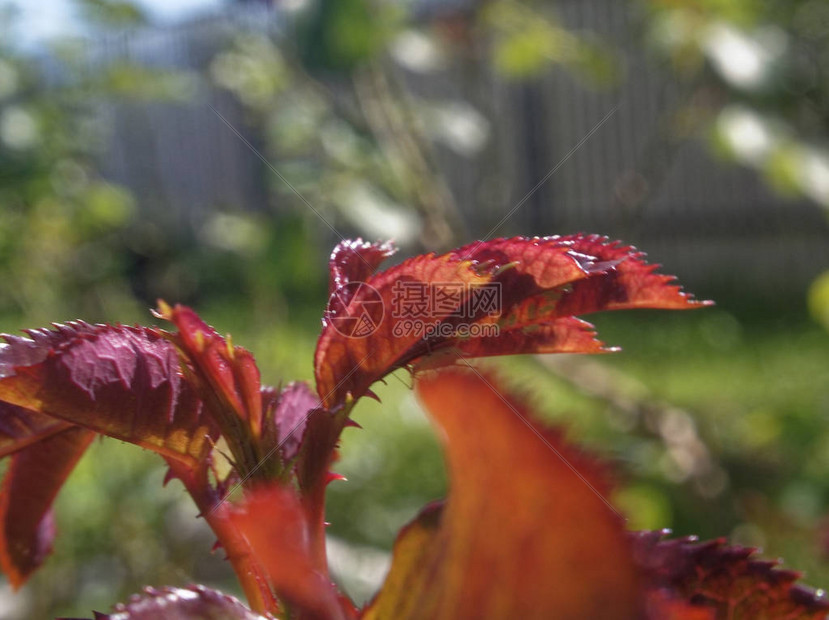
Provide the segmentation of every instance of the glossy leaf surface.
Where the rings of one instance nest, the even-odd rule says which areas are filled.
[[[202,403],[190,385],[184,381],[179,368],[179,356],[174,346],[157,330],[146,328],[87,324],[81,321],[55,326],[55,330],[29,330],[28,337],[4,336],[7,343],[0,351],[0,400],[159,452],[166,456],[194,464],[206,457],[211,448],[210,436],[216,436],[215,426],[204,411]],[[45,419],[41,416],[35,416],[32,425],[44,425]]]
[[[341,290],[350,283],[366,281],[376,270],[382,262],[396,252],[394,245],[390,243],[376,244],[358,239],[354,240],[345,240],[334,248],[329,261],[329,296]]]
[[[443,435],[451,490],[444,509],[430,508],[402,532],[395,546],[392,568],[386,585],[364,615],[371,618],[639,618],[643,610],[639,585],[622,519],[603,499],[608,487],[601,477],[602,466],[566,445],[559,434],[539,425],[520,403],[497,391],[492,379],[474,372],[456,369],[423,375],[417,382],[417,394]]]
[[[111,614],[95,613],[94,620],[265,620],[264,616],[254,613],[235,598],[202,586],[190,586],[185,588],[166,587],[161,589],[146,588],[142,595],[135,595],[128,602],[116,605]]]
[[[442,255],[419,255],[387,270],[371,275],[373,269],[389,252],[387,247],[345,241],[335,250],[331,260],[331,284],[334,289],[316,351],[315,365],[318,393],[324,405],[330,407],[364,395],[372,383],[393,370],[444,349],[467,357],[522,353],[597,352],[604,350],[588,325],[571,317],[596,311],[635,308],[687,309],[702,305],[680,291],[669,276],[655,274],[655,266],[644,262],[643,253],[596,236],[497,239],[471,244]]]

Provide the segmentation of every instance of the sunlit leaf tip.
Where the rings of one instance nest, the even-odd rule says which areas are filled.
[[[370,277],[382,262],[397,251],[392,241],[374,243],[366,242],[358,238],[354,240],[343,240],[333,250],[329,260],[329,295],[353,282],[361,282]]]

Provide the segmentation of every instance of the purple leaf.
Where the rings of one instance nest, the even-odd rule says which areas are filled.
[[[200,585],[194,585],[183,588],[166,587],[159,590],[148,586],[142,595],[135,595],[126,603],[122,603],[115,606],[112,614],[94,613],[94,620],[265,620],[265,617],[255,613],[233,597]]]
[[[3,336],[7,343],[0,351],[0,400],[159,452],[166,456],[182,460],[192,465],[206,457],[212,447],[210,438],[217,435],[215,424],[204,412],[202,402],[181,373],[178,352],[161,331],[147,328],[74,323],[56,325],[54,330],[30,330],[27,338]],[[33,419],[32,424],[45,424],[44,418]]]

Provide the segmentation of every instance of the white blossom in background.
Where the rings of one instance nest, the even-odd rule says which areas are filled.
[[[414,242],[420,233],[422,225],[419,216],[411,210],[394,202],[370,184],[356,179],[347,179],[338,191],[334,192],[334,198],[342,214],[355,226],[362,230],[365,237],[380,239],[392,239],[399,245],[404,247]]]
[[[462,101],[453,101],[436,104],[426,104],[421,113],[422,121],[427,132],[432,139],[443,144],[461,156],[468,157],[474,156],[485,146],[490,134],[490,125],[488,120],[472,106]]]
[[[774,27],[764,27],[749,34],[723,22],[713,22],[702,34],[701,46],[717,72],[734,87],[747,90],[755,90],[767,84],[778,62],[787,51],[787,36],[781,29]]]
[[[799,168],[803,190],[808,196],[825,207],[829,207],[829,152],[815,148],[803,148],[802,162]]]
[[[764,118],[749,108],[737,105],[732,105],[725,108],[719,115],[717,121],[717,129],[728,148],[740,160],[757,165],[762,163],[769,155],[774,145],[775,139],[772,129]]]
[[[19,106],[9,106],[0,113],[0,139],[7,147],[17,150],[24,150],[32,147],[39,142],[39,130],[35,118],[26,110]]]
[[[445,55],[438,44],[430,37],[424,33],[414,29],[406,29],[399,33],[391,43],[389,51],[396,62],[410,71],[421,73],[432,73],[446,68],[447,60]]]

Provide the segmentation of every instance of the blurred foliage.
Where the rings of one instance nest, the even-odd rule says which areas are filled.
[[[513,78],[531,78],[555,64],[560,64],[598,86],[608,86],[617,78],[620,68],[615,61],[610,44],[589,33],[576,32],[563,26],[552,12],[541,10],[529,3],[512,0],[499,0],[488,4],[482,12],[481,23],[488,30],[493,42],[493,64],[496,69]]]
[[[692,95],[675,117],[676,132],[708,131],[715,148],[723,155],[758,169],[778,191],[804,195],[829,209],[829,123],[829,5],[821,0],[795,0],[791,2],[740,1],[668,2],[660,0],[642,0],[646,13],[646,36],[653,49],[668,59],[676,76],[694,86]]]
[[[400,24],[396,22],[402,10],[390,3],[379,3],[362,0],[319,0],[311,3],[307,10],[300,16],[295,34],[297,38],[299,55],[303,64],[311,70],[349,71],[370,60],[382,51]]]
[[[128,62],[112,62],[106,66],[93,87],[110,97],[117,97],[139,102],[187,102],[196,94],[198,86],[198,78],[188,73],[179,71],[166,71],[156,68],[152,69]]]
[[[826,271],[813,282],[808,293],[808,303],[811,316],[815,321],[829,331],[829,271]]]
[[[127,0],[74,0],[76,6],[85,22],[100,28],[115,28],[130,27],[145,24],[148,20],[146,13],[134,3]]]
[[[390,143],[385,151],[372,136],[365,118],[345,113],[341,102],[320,83],[308,77],[298,59],[280,48],[265,34],[251,32],[239,36],[228,50],[218,55],[211,64],[211,75],[217,84],[232,91],[262,119],[268,156],[281,162],[280,168],[291,180],[289,184],[275,174],[267,179],[280,199],[296,202],[300,209],[306,209],[305,201],[338,229],[343,219],[350,227],[360,228],[368,237],[395,238],[405,246],[418,235],[419,219],[417,213],[402,205],[414,202],[418,179],[407,166],[403,156]],[[322,49],[312,62],[323,64],[327,61]],[[348,51],[341,53],[330,52],[337,58],[349,58]]]
[[[394,238],[404,248],[446,249],[460,242],[466,228],[437,163],[440,148],[473,159],[488,146],[492,121],[469,100],[433,98],[411,89],[403,73],[437,79],[447,69],[467,63],[482,43],[490,49],[493,66],[514,79],[530,79],[542,70],[561,65],[594,85],[610,85],[619,76],[610,45],[587,33],[576,33],[564,27],[552,12],[523,2],[504,1],[481,3],[473,9],[451,7],[422,16],[418,3],[388,3],[369,0],[315,0],[282,7],[280,32],[275,35],[255,28],[239,34],[228,50],[215,57],[210,70],[216,84],[233,92],[259,119],[265,135],[266,156],[279,163],[290,184],[276,174],[270,179],[280,199],[310,203],[335,229],[354,230],[370,238]]]
[[[184,97],[191,79],[186,75],[152,70],[122,63],[99,67],[84,52],[83,47],[72,41],[57,42],[48,62],[13,46],[13,38],[2,37],[0,45],[0,263],[0,315],[24,315],[38,324],[81,316],[99,320],[107,316],[134,317],[138,314],[127,276],[133,267],[130,254],[124,251],[137,219],[135,199],[127,190],[104,179],[98,171],[98,161],[109,138],[103,99],[125,97],[135,100],[166,100]],[[99,15],[101,23],[110,21],[100,13],[116,6],[114,2],[84,2],[87,13]],[[12,16],[0,28],[11,30]]]
[[[120,288],[116,276],[123,271],[118,235],[134,215],[134,201],[126,191],[101,179],[95,172],[93,154],[101,139],[94,121],[95,109],[89,105],[83,106],[83,87],[67,86],[46,91],[43,77],[32,62],[7,47],[0,48],[0,220],[0,314],[21,313],[42,321],[53,320],[66,312],[84,311],[100,316],[105,305],[117,309],[120,299],[129,304],[129,295]]]

